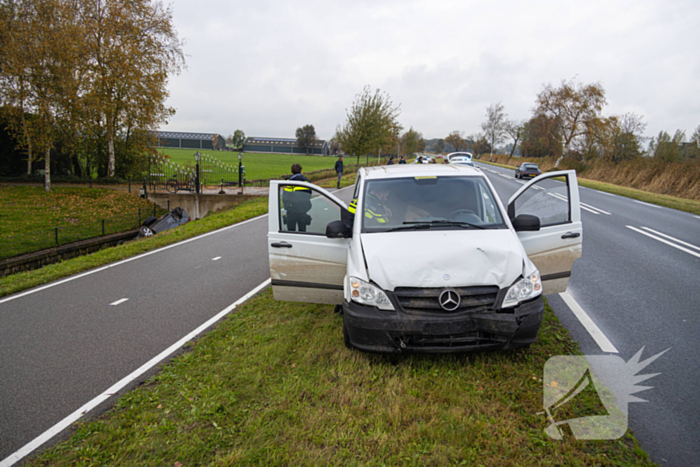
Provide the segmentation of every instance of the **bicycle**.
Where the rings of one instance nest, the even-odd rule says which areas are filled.
[[[181,190],[184,191],[195,192],[195,186],[194,182],[188,176],[185,181],[183,185],[179,182],[177,178],[172,178],[167,180],[165,184],[166,190],[171,193],[176,193]]]

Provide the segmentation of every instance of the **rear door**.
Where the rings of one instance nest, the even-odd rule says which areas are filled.
[[[524,186],[509,199],[508,212],[511,221],[520,214],[536,215],[540,220],[540,230],[535,232],[517,232],[528,256],[539,270],[543,283],[544,294],[562,293],[567,289],[573,263],[582,254],[582,229],[579,194],[576,174],[573,170],[546,173],[537,177]]]
[[[339,304],[343,302],[343,284],[347,266],[347,254],[351,239],[329,238],[325,236],[327,223],[341,219],[343,211],[347,211],[345,204],[327,191],[310,183],[291,181],[270,181],[269,208],[268,245],[270,272],[274,297],[279,300],[316,303]],[[307,216],[303,232],[297,222],[290,222],[291,217],[300,217],[299,213],[292,213],[285,207],[284,194],[296,189],[303,188],[310,190],[310,207],[303,213]]]

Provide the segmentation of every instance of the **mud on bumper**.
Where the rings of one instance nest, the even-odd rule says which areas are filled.
[[[384,311],[374,308],[346,302],[343,305],[343,316],[345,331],[350,344],[361,350],[373,352],[422,352],[426,353],[447,352],[460,352],[491,349],[512,349],[529,345],[535,341],[542,322],[544,307],[542,295],[513,309],[509,313],[491,312],[464,314],[458,316],[442,315],[421,315],[409,314],[402,311]]]

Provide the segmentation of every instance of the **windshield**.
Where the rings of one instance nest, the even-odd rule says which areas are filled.
[[[523,168],[526,169],[532,169],[539,170],[539,168],[537,164],[523,164]]]
[[[435,176],[423,177],[419,176],[408,178],[373,180],[366,182],[362,208],[359,212],[363,213],[362,232],[382,232],[404,230],[433,229],[497,229],[506,227],[494,197],[483,177],[473,176]]]

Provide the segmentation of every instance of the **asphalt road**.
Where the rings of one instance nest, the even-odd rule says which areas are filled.
[[[267,222],[266,216],[181,243],[9,301],[0,302],[0,460],[7,457],[170,346],[269,278],[266,238]],[[653,460],[663,465],[697,465],[700,458],[700,410],[694,400],[700,378],[695,336],[700,329],[697,303],[700,296],[696,275],[700,270],[700,217],[582,188],[581,199],[589,207],[583,211],[584,241],[583,257],[576,262],[568,290],[626,361],[645,345],[644,358],[671,348],[643,373],[662,373],[644,384],[654,388],[636,395],[650,401],[629,406],[630,425]],[[602,349],[559,296],[550,296],[548,301],[587,355],[602,354]],[[504,203],[520,186],[510,170],[482,165]],[[349,202],[351,189],[341,191],[344,201]]]
[[[644,346],[643,358],[671,349],[639,374],[661,373],[640,385],[654,387],[635,395],[649,403],[631,403],[629,407],[629,425],[653,460],[661,465],[678,466],[700,465],[700,406],[696,400],[700,383],[700,351],[697,344],[700,331],[700,290],[698,277],[700,273],[700,217],[690,214],[580,187],[581,201],[587,209],[582,210],[583,230],[583,255],[574,265],[568,291],[618,351],[620,357],[627,361]],[[552,307],[586,355],[605,354],[560,296],[547,296]],[[493,183],[504,205],[524,181],[515,180],[512,170],[477,163]]]
[[[5,302],[0,305],[0,459],[4,459],[136,369],[269,278],[266,238],[267,220],[265,216],[260,218],[160,250],[71,281]]]

